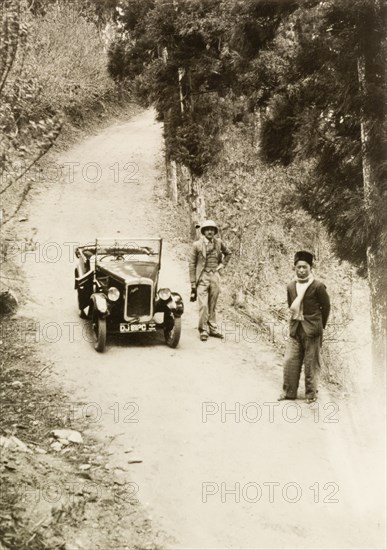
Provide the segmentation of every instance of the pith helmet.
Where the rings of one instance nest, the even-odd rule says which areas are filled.
[[[204,230],[210,228],[214,229],[216,235],[218,232],[218,227],[216,223],[212,220],[205,220],[202,225],[201,229],[201,233],[204,234]]]

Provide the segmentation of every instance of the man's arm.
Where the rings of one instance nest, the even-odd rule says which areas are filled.
[[[323,328],[325,329],[329,316],[330,312],[330,299],[328,294],[326,290],[326,286],[322,283],[320,284],[319,284],[316,290],[316,293],[319,301],[322,314],[322,318]]]
[[[289,286],[287,286],[287,297],[288,307],[290,308],[292,302],[290,292]]]

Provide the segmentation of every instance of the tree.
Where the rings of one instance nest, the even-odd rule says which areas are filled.
[[[215,160],[220,147],[219,135],[222,119],[222,106],[218,97],[225,85],[225,81],[228,76],[225,70],[227,52],[224,48],[223,36],[227,27],[227,20],[221,16],[224,7],[219,0],[209,0],[153,1],[127,0],[121,4],[122,13],[120,20],[123,31],[110,50],[109,70],[113,78],[126,82],[145,106],[154,104],[159,120],[164,122],[164,133],[167,162],[177,162],[188,170],[190,180],[188,190],[194,216],[200,216],[200,191],[196,185],[197,179]],[[202,220],[195,219],[195,223]]]
[[[250,0],[242,2],[231,2],[227,0],[145,0],[126,0],[120,4],[121,15],[120,22],[123,31],[110,50],[109,71],[113,78],[126,82],[144,105],[154,104],[159,120],[163,120],[167,159],[172,159],[188,168],[193,182],[215,163],[221,146],[220,133],[223,126],[233,115],[233,96],[243,94],[246,87],[243,73],[244,67],[262,46],[273,36],[283,14],[295,9],[294,1],[277,2]],[[242,83],[238,85],[238,78],[242,73]]]
[[[152,1],[128,0],[121,4],[122,14],[120,19],[124,31],[111,48],[109,58],[109,70],[114,79],[129,81],[129,85],[145,105],[154,104],[158,117],[163,122],[168,112],[168,123],[165,129],[166,145],[176,160],[185,164],[195,176],[200,175],[215,157],[220,144],[218,140],[221,110],[219,103],[213,99],[221,90],[225,73],[224,66],[222,37],[224,22],[220,15],[221,3],[217,0],[183,0],[174,3],[168,0]]]
[[[386,248],[387,235],[386,220],[387,179],[385,154],[387,142],[386,137],[385,110],[386,6],[375,0],[328,0],[304,4],[283,23],[268,51],[260,53],[256,60],[257,74],[261,79],[259,100],[266,109],[266,116],[262,128],[262,152],[266,161],[286,164],[304,159],[313,159],[314,170],[309,180],[300,182],[296,199],[314,218],[322,221],[332,236],[338,256],[357,266],[362,273],[368,273],[372,309],[373,357],[376,378],[383,383],[385,376],[386,301],[387,293],[386,269],[387,265]],[[284,51],[286,40],[290,35],[292,47]],[[271,71],[267,75],[268,61]]]

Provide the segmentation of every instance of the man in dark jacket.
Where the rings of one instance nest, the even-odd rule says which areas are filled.
[[[207,220],[203,224],[201,228],[202,237],[193,243],[189,261],[189,268],[191,287],[191,301],[198,299],[199,309],[199,322],[198,327],[201,341],[206,341],[209,336],[222,337],[222,335],[218,330],[216,319],[216,307],[220,289],[220,274],[222,270],[228,262],[230,257],[230,252],[222,240],[217,237],[218,232],[218,228],[215,222],[211,220]]]
[[[305,377],[305,398],[308,403],[316,402],[318,389],[317,389],[320,370],[320,349],[322,342],[323,330],[326,326],[330,310],[330,300],[324,284],[314,278],[312,273],[313,259],[313,254],[306,251],[298,251],[294,258],[296,277],[287,287],[287,298],[291,315],[289,340],[287,344],[284,367],[283,392],[278,400],[291,399],[296,399],[302,365],[304,363]]]

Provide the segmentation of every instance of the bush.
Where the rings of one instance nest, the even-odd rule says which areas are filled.
[[[76,4],[57,4],[48,7],[45,15],[38,15],[33,21],[33,28],[31,50],[31,54],[28,60],[31,70],[36,76],[42,88],[37,108],[44,113],[63,109],[66,114],[76,121],[77,117],[83,117],[85,110],[95,107],[108,97],[115,94],[115,86],[107,74],[105,46],[102,36],[94,23],[81,15]]]
[[[33,184],[34,176],[31,169],[56,141],[63,123],[75,126],[83,125],[85,121],[130,97],[112,82],[107,73],[106,40],[103,31],[99,30],[103,22],[88,3],[76,0],[63,4],[49,0],[43,0],[33,4],[25,0],[7,0],[0,10],[0,115],[0,192],[3,204],[2,223],[6,224],[15,217]],[[36,8],[31,11],[28,6]]]

